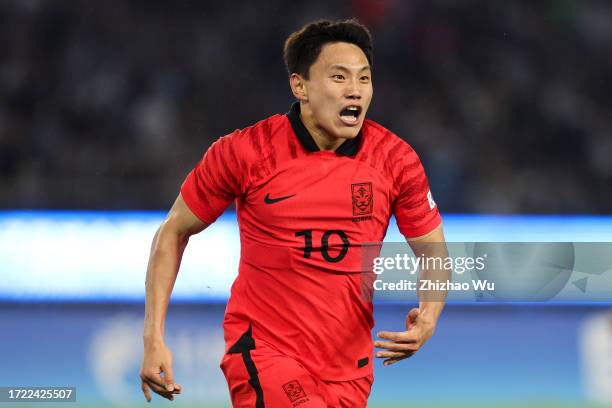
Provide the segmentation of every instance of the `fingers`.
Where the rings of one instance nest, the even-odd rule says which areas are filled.
[[[390,365],[414,355],[433,333],[433,329],[427,325],[427,322],[419,319],[420,313],[420,308],[412,308],[406,317],[406,326],[407,330],[403,332],[390,332],[382,331],[376,334],[378,337],[390,341],[374,341],[374,347],[385,349],[376,352],[376,358],[387,358],[383,362],[384,367]]]
[[[384,351],[379,351],[377,352],[376,353],[376,357],[379,358],[396,358],[405,357],[408,352],[404,352]]]
[[[411,343],[418,342],[420,339],[419,333],[418,333],[413,330],[409,331],[403,332],[378,332],[377,336],[384,339],[389,340],[396,342],[400,342]]]
[[[143,380],[141,383],[141,388],[145,397],[145,399],[148,401],[146,402],[151,402],[152,397],[148,386]]]
[[[420,309],[416,308],[412,308],[406,318],[406,328],[409,330],[413,327],[415,326],[417,320],[420,313]]]
[[[412,356],[415,353],[398,358],[391,358],[384,361],[383,364],[384,366],[388,366],[396,363],[399,361],[403,360]]]
[[[383,348],[391,351],[402,352],[410,351],[414,351],[418,350],[418,344],[413,342],[409,343],[395,342],[390,342],[376,341],[373,345],[378,348]]]
[[[405,332],[387,332],[384,331],[377,333],[377,337],[393,341],[401,341],[403,338],[402,334],[405,334]]]
[[[170,366],[162,366],[162,370],[164,373],[164,385],[165,389],[169,392],[171,392],[175,391],[175,385],[174,383],[172,367]],[[178,386],[180,393],[180,385],[179,388]]]
[[[146,399],[150,402],[151,400],[151,395],[150,390],[152,390],[157,394],[167,399],[172,401],[174,399],[173,394],[180,394],[182,389],[180,385],[173,382],[171,383],[166,383],[159,373],[151,373],[147,374],[141,374],[142,385],[141,386]]]
[[[166,388],[158,385],[154,383],[143,380],[145,384],[157,394],[167,399],[172,400],[173,400],[173,393],[166,390]]]
[[[411,309],[408,315],[411,321],[415,321],[417,317],[418,317],[420,313],[420,309],[418,308],[415,308]]]
[[[160,374],[160,371],[151,371],[147,372],[142,372],[140,376],[142,380],[148,383],[159,386],[160,387],[165,388],[165,383],[163,379]]]
[[[386,358],[383,363],[385,367],[412,356],[417,352],[420,347],[419,336],[412,330],[408,332],[379,332],[378,337],[393,341],[382,341],[378,340],[374,342],[374,347],[385,349],[376,352],[376,358]],[[412,317],[417,316],[419,314],[411,311]]]

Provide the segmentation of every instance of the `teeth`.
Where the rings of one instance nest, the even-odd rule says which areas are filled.
[[[346,106],[339,115],[345,120],[345,123],[353,124],[357,123],[360,112],[360,107],[356,106]]]

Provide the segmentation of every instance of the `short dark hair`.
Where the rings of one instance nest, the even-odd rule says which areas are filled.
[[[360,48],[364,53],[370,66],[373,67],[373,52],[372,37],[368,29],[355,19],[334,21],[324,20],[319,20],[308,24],[290,35],[285,42],[283,55],[286,67],[289,75],[297,73],[308,79],[310,66],[315,62],[319,55],[323,46],[328,43],[343,42],[354,44]]]

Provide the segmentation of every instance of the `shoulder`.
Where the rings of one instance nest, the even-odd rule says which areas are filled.
[[[270,138],[282,128],[287,120],[285,115],[277,114],[261,120],[247,127],[241,129],[237,129],[227,135],[223,136],[217,140],[217,142],[221,141],[228,143],[237,144],[244,148],[249,147],[256,149],[261,146],[260,144]]]
[[[276,114],[243,129],[238,129],[231,133],[218,139],[210,148],[215,156],[223,156],[223,160],[227,163],[227,167],[240,174],[245,184],[256,181],[271,174],[284,157],[288,155],[289,146],[287,142],[290,126],[287,115]]]
[[[364,163],[375,169],[385,177],[393,187],[396,192],[399,192],[411,189],[411,186],[422,184],[423,179],[425,175],[419,156],[409,143],[390,130],[379,124],[368,119],[364,124],[363,133],[364,139],[362,149],[359,154],[359,159]]]
[[[384,146],[390,149],[400,149],[404,152],[415,151],[406,140],[401,138],[394,132],[388,129],[379,123],[369,119],[366,119],[363,125],[363,132],[368,142],[367,144],[371,147],[378,146]]]
[[[392,131],[372,120],[366,120],[362,129],[363,139],[362,151],[360,153],[361,159],[376,168],[382,169],[391,175],[396,176],[407,166],[411,167],[416,163],[420,163],[419,157],[411,145],[405,140]]]
[[[247,127],[241,129],[237,129],[230,133],[217,139],[212,145],[210,149],[217,149],[223,152],[237,156],[242,160],[247,161],[251,161],[256,160],[266,153],[271,145],[270,139],[281,131],[287,123],[286,115],[276,114],[267,118],[261,120]]]

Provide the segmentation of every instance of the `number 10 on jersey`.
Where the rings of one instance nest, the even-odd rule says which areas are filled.
[[[336,263],[341,261],[347,254],[350,244],[346,233],[342,230],[328,230],[323,233],[321,240],[320,251],[322,256],[327,262]],[[304,238],[303,254],[304,258],[311,258],[313,250],[313,230],[308,230],[296,231],[295,236]],[[330,244],[329,246],[329,241],[332,236],[337,236],[341,239],[342,243],[341,245],[335,245],[331,246],[339,248],[339,252],[335,256],[329,252]]]

